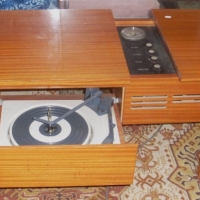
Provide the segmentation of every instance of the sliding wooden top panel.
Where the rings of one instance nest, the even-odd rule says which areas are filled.
[[[98,87],[123,86],[129,84],[130,78],[113,17],[110,10],[39,10],[35,11],[0,11],[0,22],[1,26],[0,31],[0,89],[42,88],[85,87]]]
[[[178,71],[181,81],[200,81],[200,10],[179,10],[161,9],[159,10],[152,10],[153,15],[155,19],[155,22],[171,54]]]

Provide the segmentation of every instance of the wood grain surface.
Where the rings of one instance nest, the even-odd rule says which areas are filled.
[[[132,183],[135,165],[137,150],[137,144],[121,144],[119,145],[91,145],[47,146],[31,146],[9,147],[0,147],[0,188],[11,187],[50,187],[73,186],[89,186],[112,185],[127,185]]]
[[[0,188],[21,187],[53,187],[76,186],[89,186],[112,185],[130,185],[133,181],[134,172],[138,145],[136,144],[125,144],[118,110],[116,104],[114,107],[116,118],[116,126],[118,127],[120,140],[120,144],[92,145],[75,145],[31,146],[0,146]],[[32,96],[0,96],[5,100],[18,100],[22,99],[37,100],[53,99],[57,100],[59,96]],[[77,99],[81,98],[81,95],[65,95],[65,99]],[[1,105],[0,107],[0,113],[1,111]]]
[[[136,75],[132,77],[130,86],[126,86],[124,95],[122,123],[125,124],[146,124],[169,123],[199,122],[200,120],[199,112],[200,108],[200,82],[187,81],[182,83],[176,75],[148,75],[138,76]]]
[[[200,65],[200,37],[199,10],[179,10],[159,9],[157,10],[153,10],[154,19],[157,27],[160,32],[166,47],[168,49],[172,59],[177,69],[178,74],[163,74],[141,75],[131,75],[131,81],[130,85],[124,88],[124,94],[120,94],[120,92],[116,92],[116,95],[120,98],[121,102],[119,106],[121,111],[122,124],[146,124],[169,123],[199,122],[200,118],[199,116],[200,104]],[[138,20],[131,19],[127,20],[116,20],[116,26],[139,26],[143,25],[146,26],[153,25],[152,20]]]
[[[189,10],[171,9],[173,10],[167,9],[156,9],[152,11],[152,12],[157,26],[162,36],[171,55],[177,69],[179,77],[181,81],[200,81],[200,10]]]
[[[4,11],[0,12],[0,59],[1,63],[0,68],[0,89],[42,88],[91,87],[100,87],[123,86],[129,84],[130,78],[121,46],[113,17],[110,10],[58,10],[15,11]]]

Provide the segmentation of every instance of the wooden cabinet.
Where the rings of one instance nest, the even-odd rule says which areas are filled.
[[[145,124],[168,123],[197,122],[199,121],[200,100],[200,74],[199,70],[200,66],[200,49],[199,30],[200,26],[199,22],[200,12],[199,10],[186,10],[154,9],[151,13],[153,17],[152,20],[124,20],[126,21],[118,20],[116,22],[116,26],[156,26],[163,40],[165,46],[176,70],[176,74],[158,74],[144,75],[140,74],[136,75],[135,74],[130,76],[130,85],[125,86],[121,105],[122,109],[122,124]]]
[[[109,87],[120,87],[122,88],[130,83],[129,75],[111,11],[107,10],[49,10],[41,11],[2,11],[0,14],[0,21],[1,25],[0,34],[0,90],[6,90],[68,88]],[[121,144],[101,145],[35,146],[20,146],[0,147],[0,187],[49,187],[72,186],[125,185],[132,184],[137,151],[137,144],[125,144],[122,139]],[[118,119],[118,121],[119,127],[122,125]]]

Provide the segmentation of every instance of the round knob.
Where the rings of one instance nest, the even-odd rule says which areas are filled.
[[[153,54],[155,54],[155,50],[151,49],[150,50],[149,48],[148,53],[152,55]]]
[[[151,48],[153,46],[152,43],[146,43],[146,47]]]
[[[159,64],[154,64],[153,66],[153,70],[158,73],[161,71],[161,65]]]
[[[151,56],[150,59],[151,62],[153,63],[157,62],[158,58],[157,56]]]
[[[156,69],[160,69],[161,67],[161,65],[159,64],[154,64],[154,68]]]

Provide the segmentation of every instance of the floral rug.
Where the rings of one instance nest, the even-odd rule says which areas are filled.
[[[129,186],[91,187],[79,187],[57,188],[12,188],[0,189],[0,200],[107,200],[188,200],[200,200],[200,178],[198,175],[198,167],[200,159],[200,123],[187,123],[183,124],[173,124],[151,125],[131,125],[123,127],[125,141],[128,143],[138,143],[140,148],[139,148],[133,184]],[[31,95],[36,95],[57,94],[61,95],[77,93],[75,90],[64,90],[56,91],[53,90],[49,91],[30,91],[22,92],[22,94]],[[0,95],[10,95],[10,92],[0,92]],[[83,91],[77,91],[81,93]]]

